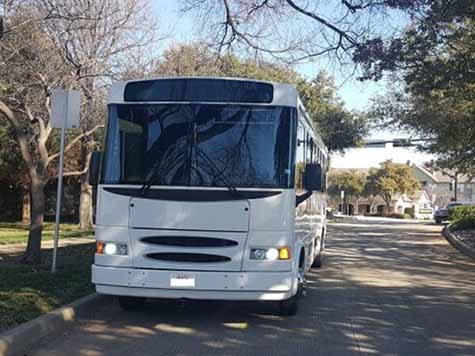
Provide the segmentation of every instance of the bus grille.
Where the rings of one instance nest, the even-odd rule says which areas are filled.
[[[157,245],[171,246],[186,247],[226,247],[237,246],[238,242],[231,240],[227,239],[204,237],[175,236],[151,236],[140,239],[142,242]]]
[[[210,254],[196,253],[176,253],[169,252],[165,253],[152,253],[145,255],[149,258],[157,260],[176,262],[186,262],[209,263],[226,262],[231,261],[231,258],[226,256],[222,256]]]

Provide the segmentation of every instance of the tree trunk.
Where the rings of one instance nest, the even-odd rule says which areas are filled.
[[[80,207],[80,212],[79,210],[80,218],[80,229],[82,230],[91,229],[93,226],[93,197],[92,186],[88,184],[88,181],[84,182],[81,176],[81,184]]]
[[[386,210],[387,208],[386,214],[390,214],[392,213],[391,210],[391,204],[392,196],[386,193],[384,197],[384,200],[386,204]]]
[[[22,210],[22,223],[25,224],[30,224],[31,210],[30,195],[30,191],[26,190],[23,190]]]
[[[33,182],[30,189],[31,199],[31,211],[30,220],[31,220],[27,247],[22,259],[27,263],[40,264],[41,262],[41,241],[44,217],[45,201],[44,184],[41,182]]]
[[[459,176],[455,175],[454,182],[454,201],[458,201],[458,177]]]
[[[92,186],[88,182],[88,172],[80,176],[81,185],[80,194],[80,204],[79,211],[80,229],[84,230],[93,228],[93,193]],[[87,166],[89,163],[91,152],[88,152],[87,148],[82,149],[83,164],[82,162],[83,167]]]

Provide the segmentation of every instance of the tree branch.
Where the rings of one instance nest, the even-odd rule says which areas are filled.
[[[338,48],[342,46],[342,38],[349,42],[353,46],[357,46],[357,41],[346,33],[346,32],[340,29],[334,25],[330,23],[323,18],[312,12],[308,11],[297,5],[294,1],[290,0],[286,0],[289,5],[295,10],[300,13],[317,21],[326,27],[330,29],[339,35],[339,41]]]
[[[253,37],[249,34],[244,33],[239,30],[234,18],[233,17],[230,5],[228,0],[222,0],[224,5],[225,11],[226,20],[225,24],[226,28],[225,29],[225,33],[227,33],[227,26],[231,27],[232,36],[236,37],[242,40],[246,44],[250,47],[257,51],[267,52],[271,54],[280,54],[288,52],[290,48],[274,50],[270,49],[266,49],[252,42],[248,37]],[[221,41],[221,47],[225,43],[224,36]],[[232,39],[227,42],[229,43],[232,42]]]
[[[66,152],[69,150],[77,143],[83,138],[92,134],[100,128],[103,128],[104,126],[103,124],[99,124],[94,127],[90,130],[83,133],[77,136],[65,147],[64,152]],[[51,155],[48,160],[47,165],[48,165],[55,159],[59,157],[60,153],[58,152],[56,153]]]
[[[21,153],[24,160],[30,173],[33,173],[34,168],[33,159],[30,150],[28,146],[28,141],[26,136],[18,120],[13,112],[4,102],[0,101],[0,112],[6,117],[7,121],[11,124],[15,131],[20,148]]]
[[[86,173],[87,173],[88,169],[89,169],[89,165],[86,165],[86,166],[83,170],[79,171],[75,171],[65,172],[63,173],[63,177],[74,176],[80,176]],[[52,177],[52,179],[56,179],[60,176],[56,175]]]

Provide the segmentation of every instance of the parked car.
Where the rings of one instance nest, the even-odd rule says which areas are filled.
[[[434,219],[437,224],[440,224],[448,220],[449,216],[449,209],[457,206],[466,205],[475,205],[475,203],[471,202],[450,202],[445,208],[441,208],[436,211],[434,215]]]

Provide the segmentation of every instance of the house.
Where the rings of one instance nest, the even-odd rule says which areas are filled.
[[[474,178],[467,175],[458,175],[456,179],[446,174],[439,170],[436,170],[427,165],[417,165],[412,165],[414,176],[418,179],[421,184],[422,189],[426,191],[433,206],[440,207],[446,206],[448,202],[454,200],[475,202],[475,182]]]
[[[347,196],[345,199],[345,213],[349,215],[362,214],[368,215],[375,214],[391,214],[395,213],[400,214],[406,213],[422,219],[426,218],[428,219],[433,217],[433,192],[428,190],[428,186],[434,188],[437,186],[432,181],[428,182],[429,179],[425,171],[417,171],[414,175],[420,182],[423,188],[410,195],[406,194],[396,194],[393,196],[389,206],[381,196],[361,197],[351,197]],[[342,206],[341,198],[339,197],[329,197],[328,202],[329,207],[339,211],[343,211]],[[365,175],[369,173],[369,169],[351,169],[352,172],[356,172]],[[333,169],[332,172],[339,171],[349,171],[344,169]],[[413,170],[418,169],[418,166],[413,166]]]
[[[433,210],[429,195],[425,190],[417,190],[413,195],[402,194],[398,194],[393,197],[389,209],[383,198],[379,196],[371,197],[352,197],[347,200],[348,208],[347,214],[352,215],[390,214],[394,213],[401,214],[405,213],[413,216],[418,219],[433,219]],[[341,212],[341,203],[338,203],[337,209]]]

